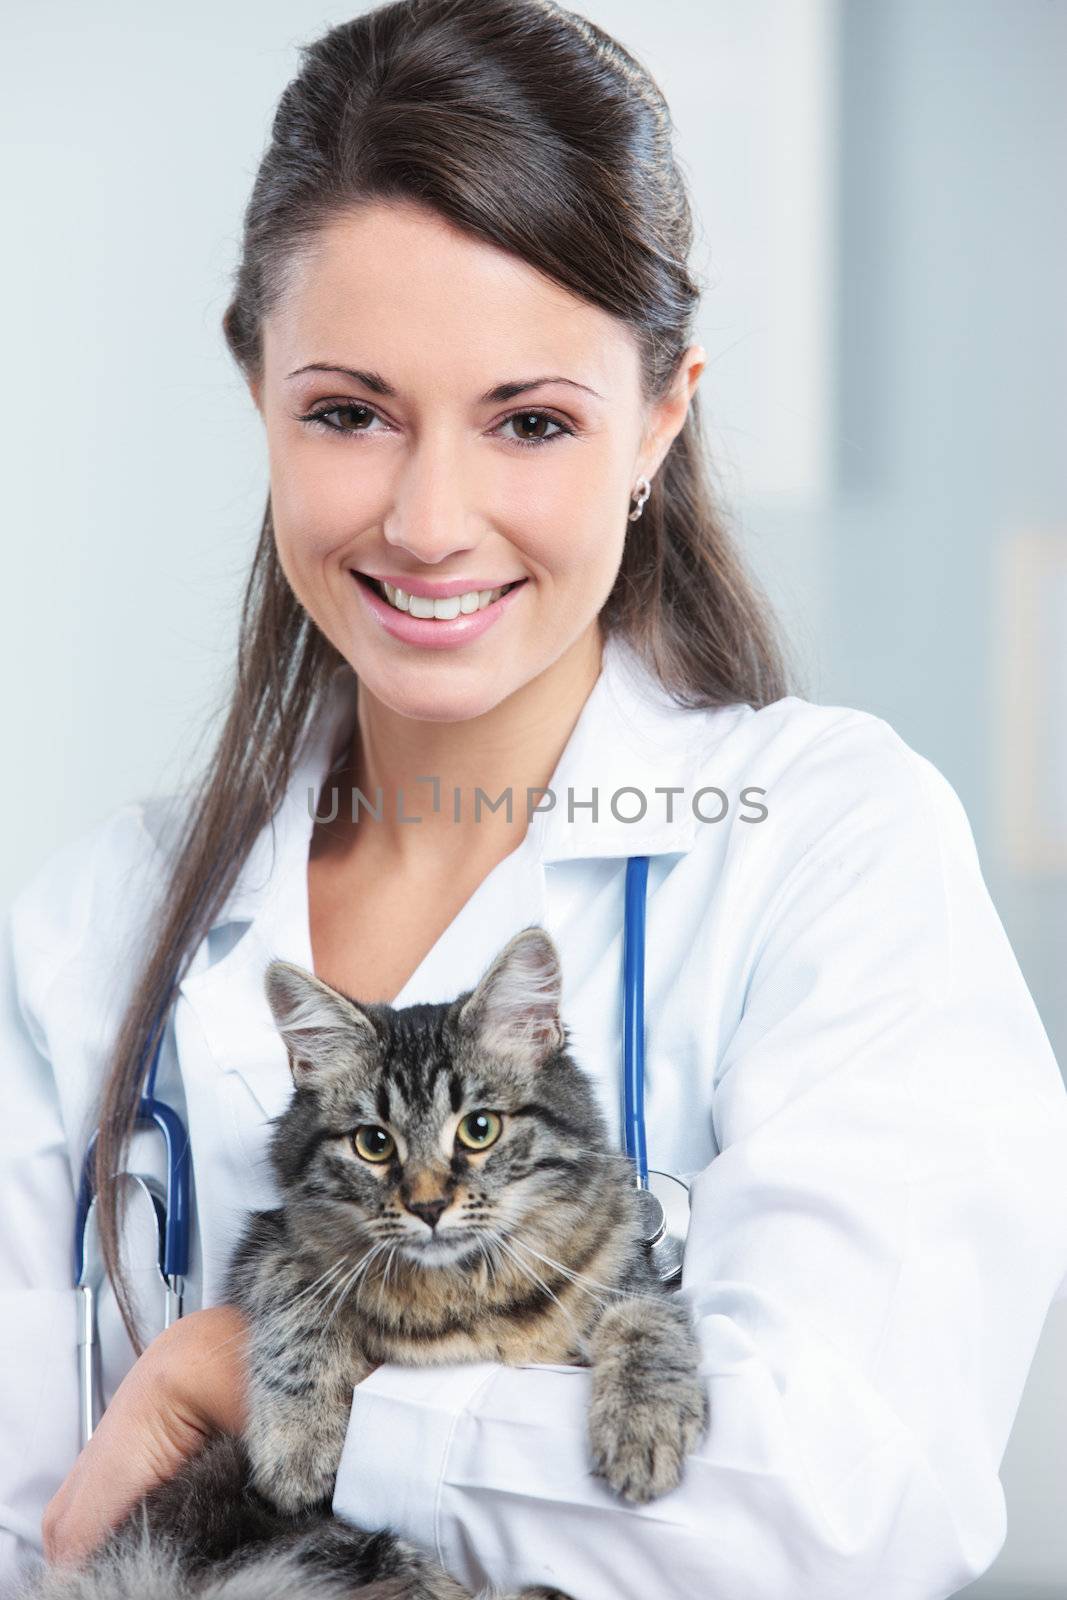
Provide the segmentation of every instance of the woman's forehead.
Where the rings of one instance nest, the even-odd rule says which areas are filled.
[[[293,262],[284,292],[264,324],[264,355],[275,382],[315,362],[382,373],[394,388],[422,389],[438,381],[458,398],[472,399],[500,383],[544,375],[560,375],[606,399],[634,381],[638,351],[631,334],[618,320],[548,278],[515,255],[458,230],[424,207],[375,201],[331,220]]]

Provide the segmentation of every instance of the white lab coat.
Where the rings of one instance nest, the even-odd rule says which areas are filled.
[[[622,1504],[587,1468],[587,1372],[493,1365],[376,1371],[357,1388],[335,1496],[336,1512],[370,1528],[388,1523],[470,1584],[553,1582],[578,1600],[933,1600],[956,1591],[991,1565],[1007,1530],[998,1469],[1050,1300],[1067,1291],[1067,1094],[1045,1032],[984,884],[965,812],[949,782],[880,718],[791,696],[759,710],[673,707],[624,646],[613,643],[550,785],[557,802],[496,865],[402,990],[397,1002],[439,1001],[472,984],[519,927],[542,922],[562,954],[565,1020],[614,1132],[619,1130],[622,897],[627,855],[650,855],[646,1002],[648,1135],[652,1165],[694,1177],[685,1288],[699,1326],[712,1423],[679,1489],[641,1510]],[[40,1513],[76,1456],[75,1298],[69,1285],[74,1186],[106,1050],[139,953],[165,853],[164,807],[131,803],[52,856],[14,903],[2,959],[0,1576],[37,1561]],[[292,1090],[262,989],[271,956],[312,964],[306,906],[311,805],[352,727],[353,680],[341,667],[276,819],[196,955],[165,1036],[159,1091],[187,1117],[195,1172],[195,1241],[187,1308],[211,1304],[246,1209],[277,1198],[264,1161],[268,1125]],[[132,1359],[109,1294],[100,1321],[108,1396]],[[138,1134],[133,1166],[160,1172],[158,1149]],[[428,808],[430,791],[408,798],[408,814]]]

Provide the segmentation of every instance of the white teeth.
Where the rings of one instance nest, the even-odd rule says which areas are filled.
[[[447,620],[482,609],[494,602],[505,592],[505,586],[483,591],[471,591],[444,599],[434,599],[409,594],[402,589],[383,582],[381,585],[390,604],[401,611],[407,611],[414,617]]]

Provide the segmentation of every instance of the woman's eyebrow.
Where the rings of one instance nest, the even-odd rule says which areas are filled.
[[[566,384],[590,394],[599,399],[604,399],[597,391],[572,379],[556,375],[502,383],[485,392],[479,399],[479,403],[501,403],[540,386],[550,384]],[[383,397],[397,398],[397,391],[379,374],[371,370],[352,369],[333,363],[316,362],[305,365],[288,374],[287,381],[309,372],[337,373],[346,376]]]

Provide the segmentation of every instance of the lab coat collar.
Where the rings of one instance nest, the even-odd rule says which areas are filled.
[[[696,784],[706,728],[702,717],[675,703],[627,641],[612,634],[604,644],[601,672],[588,698],[548,786],[555,796],[555,805],[530,825],[540,825],[541,859],[546,863],[573,859],[687,852],[694,844],[700,823],[690,804]],[[672,786],[685,791],[672,797],[663,792]],[[587,804],[595,798],[595,810]]]

